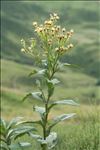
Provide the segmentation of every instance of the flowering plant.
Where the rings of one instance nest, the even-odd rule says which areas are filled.
[[[24,100],[30,96],[34,99],[38,101],[41,101],[42,105],[43,106],[35,106],[34,105],[33,110],[40,114],[40,120],[34,121],[28,121],[28,123],[32,123],[40,125],[42,128],[43,134],[41,135],[37,135],[30,132],[30,136],[34,138],[39,142],[40,142],[42,150],[52,149],[57,143],[57,133],[52,131],[52,128],[58,123],[62,121],[70,118],[75,115],[75,113],[67,114],[63,114],[54,118],[50,120],[49,119],[48,117],[51,110],[51,109],[57,105],[63,104],[66,105],[77,105],[77,103],[72,100],[64,100],[52,101],[51,98],[53,95],[55,87],[55,85],[59,83],[60,81],[56,78],[55,77],[55,73],[59,71],[62,67],[66,66],[70,66],[72,64],[66,63],[62,63],[61,64],[60,59],[64,54],[68,53],[71,48],[73,48],[73,44],[69,43],[70,39],[74,32],[72,29],[70,31],[66,31],[66,29],[65,28],[61,28],[61,26],[57,25],[57,20],[58,22],[59,17],[55,12],[54,14],[50,14],[50,18],[40,25],[36,22],[33,22],[33,27],[34,25],[36,36],[37,34],[36,40],[35,38],[31,38],[29,42],[25,42],[24,38],[21,40],[23,47],[21,51],[27,54],[30,54],[34,59],[38,67],[43,68],[42,70],[33,70],[30,74],[30,76],[34,75],[38,75],[41,77],[36,81],[39,91],[28,93],[24,98]],[[48,91],[44,91],[44,84],[47,90]]]

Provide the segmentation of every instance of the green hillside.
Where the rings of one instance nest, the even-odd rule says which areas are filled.
[[[47,16],[48,18],[49,13],[56,12],[61,16],[60,22],[62,26],[64,26],[68,29],[74,28],[73,29],[75,30],[75,34],[72,40],[75,46],[74,50],[69,55],[62,59],[64,60],[62,61],[66,61],[78,64],[82,67],[81,71],[95,77],[99,78],[100,74],[99,65],[100,65],[99,38],[99,9],[98,2],[88,2],[84,1],[70,2],[64,1],[52,2],[48,1],[48,2],[43,1],[39,2],[29,2],[19,1],[21,2],[13,1],[15,2],[9,1],[2,2],[1,11],[1,24],[2,29],[1,33],[2,37],[2,48],[2,58],[5,59],[13,60],[19,63],[31,64],[33,63],[32,59],[29,58],[22,54],[21,55],[20,49],[21,47],[20,42],[21,38],[25,37],[27,39],[33,36],[34,36],[33,28],[31,23],[35,20],[40,22],[43,21]]]
[[[95,85],[97,84],[97,79],[84,74],[79,72],[73,71],[67,68],[65,68],[64,72],[59,72],[59,76],[57,73],[56,76],[61,82],[61,84],[56,87],[55,92],[53,99],[64,98],[75,99],[80,103],[90,103],[95,102],[99,103],[100,96],[99,91],[100,90],[99,86]],[[21,96],[23,97],[25,94],[31,91],[36,91],[36,84],[35,86],[36,80],[36,76],[30,77],[28,75],[33,69],[33,67],[26,65],[18,64],[18,63],[6,60],[2,60],[1,63],[2,64],[1,71],[1,82],[2,96],[3,100],[7,102],[8,104],[8,99],[11,101],[13,101],[13,97],[15,99],[15,103],[21,101]],[[11,103],[10,103],[6,106],[9,106],[10,108]],[[8,69],[9,68],[11,69]]]
[[[99,37],[99,21],[98,6],[98,2],[91,2],[91,8],[90,6],[90,2],[68,2],[64,1],[54,2],[51,3],[50,1],[46,2],[26,2],[22,1],[18,2],[5,1],[4,3],[2,0],[1,19],[1,23],[2,27],[1,34],[2,35],[1,42],[1,59],[2,57],[1,65],[1,69],[2,101],[2,111],[5,116],[14,104],[16,105],[16,108],[19,107],[21,113],[21,107],[19,103],[21,99],[27,92],[36,90],[35,83],[35,78],[29,78],[28,73],[32,70],[34,61],[20,52],[21,46],[20,41],[24,36],[26,40],[34,35],[32,23],[35,20],[40,22],[44,21],[49,15],[49,13],[56,12],[61,16],[60,24],[68,29],[74,29],[75,33],[72,40],[75,46],[73,50],[66,56],[61,60],[66,62],[78,64],[80,67],[80,69],[68,69],[67,67],[65,73],[61,72],[57,76],[61,81],[61,86],[56,87],[54,98],[71,98],[75,99],[81,103],[90,103],[95,101],[99,103],[100,97],[99,90],[100,90],[99,86],[100,84],[99,77],[100,73],[99,68],[100,63],[99,56],[100,58],[98,35]],[[14,116],[15,111],[12,109],[12,116]],[[28,113],[28,111],[25,112]]]
[[[67,106],[63,105],[54,107],[48,118],[51,119],[59,115],[67,113],[76,113],[75,117],[71,119],[64,121],[55,127],[52,131],[57,131],[58,137],[58,146],[53,150],[99,150],[100,144],[99,140],[100,138],[99,122],[100,106],[100,60],[99,29],[100,31],[99,24],[99,2],[95,1],[56,1],[20,1],[22,0],[16,1],[15,0],[9,1],[5,0],[1,2],[1,116],[4,120],[8,121],[17,116],[23,116],[25,120],[35,120],[40,119],[37,113],[33,110],[33,106],[42,106],[41,101],[38,101],[31,97],[26,100],[27,101],[22,102],[23,97],[28,93],[38,91],[36,84],[36,79],[40,77],[36,75],[29,77],[29,73],[34,69],[34,60],[20,51],[21,47],[21,42],[19,41],[23,38],[28,39],[35,36],[32,24],[33,20],[41,23],[50,15],[48,14],[55,12],[59,14],[60,18],[59,23],[68,30],[73,29],[75,30],[72,40],[74,47],[72,51],[67,55],[62,58],[61,61],[69,63],[78,64],[80,67],[70,68],[67,66],[57,73],[56,72],[55,77],[62,83],[56,85],[54,94],[51,98],[51,101],[68,99],[68,100],[72,99],[80,105],[78,106]],[[14,142],[25,141],[32,143],[32,147],[29,148],[29,150],[40,150],[40,145],[35,140],[30,138],[29,135],[21,137]],[[44,92],[48,92],[45,86],[43,88]],[[43,133],[36,123],[36,125],[41,133],[37,134]]]

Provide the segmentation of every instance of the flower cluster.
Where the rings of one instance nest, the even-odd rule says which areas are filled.
[[[41,23],[40,26],[36,21],[34,22],[33,23],[35,33],[37,34],[40,39],[39,41],[41,44],[40,48],[38,43],[37,49],[42,49],[41,52],[43,57],[44,56],[48,55],[48,53],[51,55],[53,55],[53,57],[58,53],[62,55],[62,54],[66,53],[69,49],[73,48],[73,44],[69,43],[69,40],[72,36],[74,32],[74,30],[72,29],[69,31],[68,32],[64,26],[62,29],[60,25],[57,25],[57,21],[59,20],[59,16],[55,13],[54,14],[50,14],[50,18],[44,21],[42,25]],[[25,45],[24,39],[23,42],[22,40],[23,46],[22,51],[24,52],[29,51],[27,52],[32,52],[36,51],[34,49],[34,44],[30,43],[32,44],[26,48]],[[37,50],[38,52],[39,54],[40,52],[41,51]],[[32,42],[34,43],[34,39]]]
[[[69,49],[73,47],[73,45],[72,44],[66,45],[66,44],[69,39],[73,34],[74,32],[72,28],[70,31],[65,30],[67,29],[65,28],[61,28],[61,26],[57,25],[56,24],[56,23],[59,18],[59,17],[55,12],[54,14],[50,14],[50,18],[48,20],[44,21],[44,24],[42,25],[38,25],[38,23],[37,22],[33,22],[33,26],[35,27],[35,32],[40,36],[42,41],[48,40],[47,41],[48,46],[51,46],[51,44],[53,48],[54,46],[52,45],[56,45],[60,48],[56,48],[55,46],[56,51],[60,51],[59,52],[61,51],[61,53],[68,50]]]

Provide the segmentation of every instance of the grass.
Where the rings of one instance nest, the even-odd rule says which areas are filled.
[[[100,143],[99,140],[99,125],[100,117],[99,119],[100,108],[99,101],[100,97],[99,92],[99,86],[96,86],[97,79],[95,78],[79,72],[77,69],[77,71],[73,71],[66,68],[64,73],[63,71],[56,75],[61,81],[61,85],[58,85],[55,90],[55,94],[52,99],[53,100],[62,99],[67,98],[67,99],[71,98],[76,100],[76,102],[80,103],[80,106],[76,107],[63,106],[56,106],[52,111],[49,116],[49,119],[53,119],[52,118],[63,113],[70,113],[75,112],[77,115],[73,118],[67,121],[65,121],[57,125],[53,130],[53,131],[57,131],[58,135],[58,144],[56,148],[53,149],[56,150],[99,150]],[[1,94],[2,101],[1,102],[1,115],[4,119],[8,121],[15,117],[19,116],[23,116],[25,120],[26,119],[35,120],[39,119],[39,117],[32,109],[33,105],[42,105],[39,103],[37,104],[36,100],[30,99],[29,99],[23,103],[22,100],[26,93],[30,91],[36,91],[36,86],[34,85],[35,81],[35,77],[30,79],[29,80],[28,74],[33,68],[26,65],[22,65],[14,62],[6,60],[2,60],[1,63],[2,64],[1,69],[2,74],[1,83],[2,83]],[[40,148],[38,143],[33,139],[27,136],[22,137],[24,138],[19,138],[18,141],[28,141],[32,143],[32,147],[29,148],[29,150],[39,150]],[[13,68],[10,71],[9,68]]]
[[[53,130],[54,131],[56,131],[58,135],[58,145],[52,150],[99,150],[100,144],[100,140],[99,142],[100,137],[99,122],[100,121],[99,114],[100,110],[100,106],[94,105],[96,106],[92,105],[88,106],[84,105],[83,107],[83,105],[78,108],[75,108],[74,111],[77,110],[77,116],[74,118],[63,122],[58,124]],[[36,150],[40,149],[40,147],[38,143],[33,139],[27,136],[24,137],[20,139],[19,137],[19,141],[28,141],[32,143],[32,147],[28,149],[31,150],[33,149]],[[59,110],[62,112],[61,110],[65,111],[65,107],[63,109],[63,107]],[[67,112],[67,109],[68,109],[71,111],[72,111],[72,107],[66,109]],[[54,111],[57,113],[57,110]]]
[[[59,106],[54,107],[51,114],[50,113],[49,119],[51,119],[56,116],[64,113],[68,113],[75,112],[76,114],[77,115],[73,118],[69,120],[58,124],[53,130],[54,132],[55,130],[58,134],[58,144],[56,148],[53,150],[99,150],[100,142],[99,143],[100,136],[99,138],[100,132],[99,128],[100,122],[100,115],[99,117],[100,111],[100,105],[98,105],[95,103],[94,103],[87,104],[79,104],[81,105],[76,107],[72,106],[72,107],[67,106],[63,106],[63,105],[59,107]],[[36,113],[32,111],[32,106],[36,104],[37,104],[35,100],[23,102],[22,104],[21,100],[24,95],[24,93],[17,91],[13,91],[13,93],[12,94],[12,89],[3,89],[2,96],[2,107],[1,112],[2,117],[6,119],[6,120],[10,120],[14,117],[19,116],[24,116],[24,119],[36,120],[40,118],[39,117]],[[27,136],[22,137],[24,138],[19,138],[18,141],[27,141],[31,142],[32,145],[33,146],[28,149],[30,150],[39,150],[40,148],[38,143],[33,139]]]
[[[99,140],[99,124],[97,123],[93,123],[93,121],[91,125],[91,121],[90,124],[89,122],[87,126],[87,123],[81,124],[75,124],[73,125],[68,123],[68,124],[66,123],[62,125],[58,125],[55,130],[57,131],[58,135],[58,145],[52,150],[99,150],[99,145],[100,147]],[[39,144],[34,141],[34,138],[32,141],[32,139],[28,137],[24,137],[23,140],[26,141],[24,140],[29,140],[30,143],[30,140],[33,146],[28,150],[32,150],[32,149],[36,150],[40,149],[40,148]],[[60,127],[63,126],[63,128]]]

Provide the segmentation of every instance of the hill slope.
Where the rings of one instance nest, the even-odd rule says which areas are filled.
[[[74,28],[75,32],[74,39],[73,37],[73,42],[76,45],[74,49],[71,53],[71,54],[62,59],[64,60],[62,61],[66,61],[78,64],[85,69],[82,71],[98,78],[100,76],[100,72],[99,68],[100,64],[99,39],[99,9],[98,2],[82,2],[83,1],[77,2],[64,2],[66,1],[60,2],[55,2],[55,1],[51,3],[50,1],[46,2],[40,1],[42,2],[26,2],[22,1],[18,2],[17,1],[13,2],[8,1],[10,2],[4,1],[6,2],[2,2],[1,19],[2,31],[1,36],[2,34],[2,48],[2,58],[16,61],[20,63],[32,64],[32,60],[25,56],[21,54],[20,50],[21,46],[20,43],[20,39],[24,37],[27,39],[33,36],[34,35],[32,27],[32,21],[35,20],[40,22],[44,20],[51,12],[58,12],[59,15],[60,13],[61,18],[60,22],[63,27],[64,25],[68,29]],[[90,8],[90,3],[91,3],[91,7]]]

